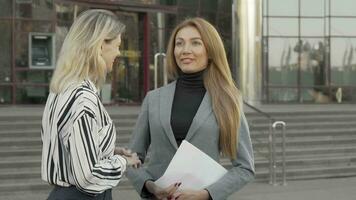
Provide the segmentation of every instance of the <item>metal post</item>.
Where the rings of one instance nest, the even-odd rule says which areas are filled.
[[[156,90],[158,83],[158,73],[157,75],[158,67],[158,58],[159,56],[163,56],[164,60],[163,69],[164,85],[166,85],[168,81],[167,80],[167,74],[166,70],[165,63],[166,54],[164,53],[156,53],[154,57],[154,87]]]
[[[287,185],[286,180],[286,144],[286,135],[285,137],[286,123],[283,121],[276,121],[272,124],[273,132],[275,132],[271,135],[275,136],[274,135],[277,127],[280,126],[282,127],[282,163],[282,185]],[[273,153],[275,154],[275,149],[273,149]],[[277,185],[276,182],[273,182],[275,183],[272,185]],[[272,141],[274,142],[273,147],[275,144],[275,140]],[[274,181],[277,181],[276,180],[274,176]],[[277,161],[272,162],[275,164],[276,162]],[[275,156],[272,158],[275,159]],[[276,176],[276,173],[273,175]],[[275,165],[274,167],[276,167]],[[275,168],[274,170],[276,170]]]
[[[286,127],[286,125],[283,121],[282,137],[282,165],[283,163],[282,168],[283,185],[285,186],[287,185],[286,178],[286,137],[285,133]]]
[[[273,136],[272,124],[272,120],[270,120],[269,133],[269,138],[268,136],[269,144],[269,176],[270,174],[269,180],[269,184],[274,184],[274,180],[273,179],[274,175],[273,175],[275,172],[273,166]]]

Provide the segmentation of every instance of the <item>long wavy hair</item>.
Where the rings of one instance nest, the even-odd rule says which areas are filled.
[[[55,70],[51,80],[50,87],[51,92],[59,93],[66,89],[69,85],[79,83],[88,78],[98,87],[100,88],[105,81],[107,73],[105,62],[101,54],[101,46],[104,41],[107,42],[116,39],[119,34],[123,33],[125,29],[125,25],[120,22],[115,14],[109,11],[100,9],[91,9],[93,10],[88,10],[80,14],[71,27],[64,41],[57,61]]]
[[[175,27],[169,40],[167,51],[167,71],[171,79],[176,79],[178,74],[178,66],[175,59],[174,53],[176,33],[182,29],[182,28],[190,26],[196,28],[199,32],[206,48],[208,59],[208,65],[204,73],[204,84],[212,100],[212,107],[220,129],[219,141],[220,149],[223,154],[233,159],[236,158],[240,124],[241,101],[241,95],[234,82],[230,70],[222,40],[217,31],[209,22],[201,18],[192,18],[184,21]]]

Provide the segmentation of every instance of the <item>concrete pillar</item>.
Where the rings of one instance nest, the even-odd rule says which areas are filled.
[[[239,61],[238,59],[237,63],[239,67],[237,71],[237,76],[239,80],[239,87],[243,95],[244,100],[253,105],[259,105],[261,101],[262,81],[262,53],[261,49],[262,33],[262,0],[235,0],[238,2],[233,4],[235,7],[237,15],[237,19],[235,23],[237,23],[237,33],[236,37],[238,37],[237,48],[238,55]]]

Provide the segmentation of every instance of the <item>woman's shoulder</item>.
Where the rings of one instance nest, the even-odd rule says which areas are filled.
[[[160,93],[167,91],[175,90],[176,81],[174,81],[170,82],[170,83],[166,85],[150,91],[147,93],[147,97],[148,96],[152,97],[159,96]]]

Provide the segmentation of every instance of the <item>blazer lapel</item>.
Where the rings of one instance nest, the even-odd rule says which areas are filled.
[[[212,107],[211,102],[210,95],[206,92],[200,105],[195,116],[194,117],[191,125],[189,129],[186,137],[185,140],[189,141],[197,131],[200,126],[204,123],[206,119],[212,112]]]
[[[176,80],[165,87],[161,89],[160,94],[159,100],[160,106],[160,118],[161,124],[164,129],[165,133],[167,136],[172,145],[178,150],[178,146],[174,136],[174,134],[171,127],[171,121],[170,123],[171,117],[171,113],[173,101],[175,90],[176,84]]]

